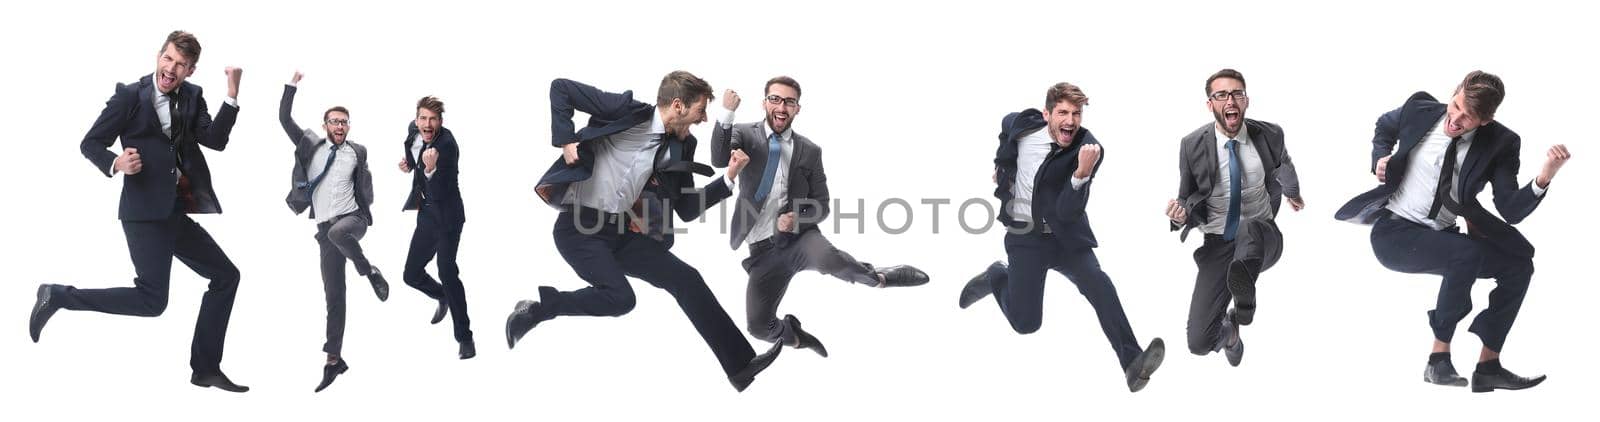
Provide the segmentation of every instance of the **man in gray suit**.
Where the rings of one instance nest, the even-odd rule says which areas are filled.
[[[725,113],[719,119],[711,144],[713,166],[726,167],[731,157],[752,158],[736,178],[727,179],[739,189],[729,246],[736,249],[742,244],[749,245],[750,256],[741,263],[749,275],[747,291],[747,329],[754,337],[798,348],[809,348],[826,358],[827,350],[816,337],[802,330],[799,320],[790,314],[779,320],[775,313],[793,277],[800,271],[813,270],[847,281],[873,287],[915,286],[927,283],[928,275],[910,265],[876,268],[870,264],[859,262],[846,252],[836,249],[815,225],[828,215],[829,194],[819,147],[807,138],[792,131],[792,122],[799,112],[800,84],[788,76],[777,76],[766,82],[764,102],[765,120],[733,125],[733,115],[740,103],[740,97],[732,90],[726,91],[723,102]]]
[[[1203,243],[1193,254],[1198,271],[1188,319],[1188,347],[1197,356],[1223,350],[1230,365],[1239,366],[1244,348],[1238,326],[1251,324],[1256,308],[1256,283],[1260,273],[1273,266],[1281,255],[1283,237],[1274,220],[1284,196],[1296,212],[1303,208],[1296,171],[1285,146],[1283,131],[1277,124],[1244,118],[1249,102],[1242,73],[1225,68],[1209,77],[1206,83],[1207,105],[1215,119],[1183,138],[1180,145],[1180,182],[1178,199],[1169,200],[1167,211],[1171,231],[1181,230],[1180,242],[1196,227],[1205,234]]]
[[[372,178],[368,169],[366,148],[346,139],[350,128],[350,118],[347,108],[336,106],[325,111],[322,123],[328,137],[319,137],[311,129],[303,129],[292,120],[292,107],[298,84],[304,75],[296,71],[290,83],[286,85],[280,105],[280,121],[288,137],[295,145],[295,165],[292,174],[292,188],[286,199],[289,208],[298,215],[310,208],[309,217],[317,222],[316,239],[320,248],[320,265],[325,291],[327,311],[326,343],[323,349],[327,357],[321,381],[314,391],[319,392],[329,386],[337,376],[349,369],[341,355],[345,321],[345,265],[347,260],[354,262],[358,274],[368,278],[380,301],[388,299],[389,287],[381,273],[365,256],[359,243],[372,221],[370,206],[373,200]]]

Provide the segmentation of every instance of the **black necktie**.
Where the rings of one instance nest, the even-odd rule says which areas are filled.
[[[183,160],[181,150],[179,147],[182,134],[178,108],[178,98],[177,89],[170,93],[162,94],[167,98],[169,114],[169,127],[170,137],[173,143],[173,147],[175,155],[177,167],[183,169]]]
[[[1457,146],[1461,138],[1452,138],[1445,152],[1444,162],[1439,175],[1439,181],[1435,193],[1434,201],[1432,202],[1427,218],[1436,219],[1441,207],[1450,211],[1454,214],[1459,215],[1459,204],[1450,198],[1456,173],[1456,164]]]

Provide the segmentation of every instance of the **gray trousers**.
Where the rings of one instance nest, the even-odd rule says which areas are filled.
[[[799,271],[812,270],[843,280],[873,287],[880,282],[872,265],[859,262],[847,253],[836,248],[817,230],[808,230],[799,234],[780,233],[776,236],[795,236],[780,247],[769,241],[758,242],[750,246],[751,255],[741,263],[749,275],[747,291],[747,329],[754,337],[776,343],[789,328],[787,323],[777,317],[776,310],[783,298],[792,279]]]
[[[1187,341],[1190,352],[1199,355],[1204,355],[1221,349],[1225,339],[1221,330],[1222,321],[1233,298],[1228,286],[1230,279],[1254,285],[1260,274],[1275,265],[1282,253],[1283,237],[1273,220],[1251,220],[1242,222],[1233,241],[1224,241],[1221,235],[1206,234],[1202,246],[1196,249],[1193,256],[1198,270],[1187,322]],[[1240,304],[1252,308],[1256,304]]]
[[[346,214],[318,224],[318,231],[315,236],[320,249],[320,266],[325,292],[327,312],[326,341],[322,351],[337,356],[341,354],[344,333],[346,309],[346,261],[354,262],[358,275],[366,276],[371,273],[372,267],[358,242],[366,233],[368,222],[364,217],[356,214]]]

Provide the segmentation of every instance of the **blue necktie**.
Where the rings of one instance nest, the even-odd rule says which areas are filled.
[[[307,190],[307,194],[309,195],[314,192],[322,180],[326,177],[336,158],[338,144],[334,144],[330,149],[329,155],[324,167],[317,177],[311,181]]]
[[[1241,165],[1237,148],[1238,140],[1230,139],[1226,145],[1230,156],[1229,171],[1230,178],[1229,187],[1229,204],[1223,236],[1224,241],[1231,241],[1235,239],[1241,212]]]
[[[781,156],[781,148],[780,139],[777,134],[772,134],[769,138],[769,152],[763,177],[753,198],[756,203],[762,203],[766,198],[771,188]]]

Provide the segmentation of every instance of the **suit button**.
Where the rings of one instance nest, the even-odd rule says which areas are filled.
[[[170,169],[169,172],[169,174],[175,174],[175,169]]]
[[[169,146],[169,151],[175,151],[175,146]]]

